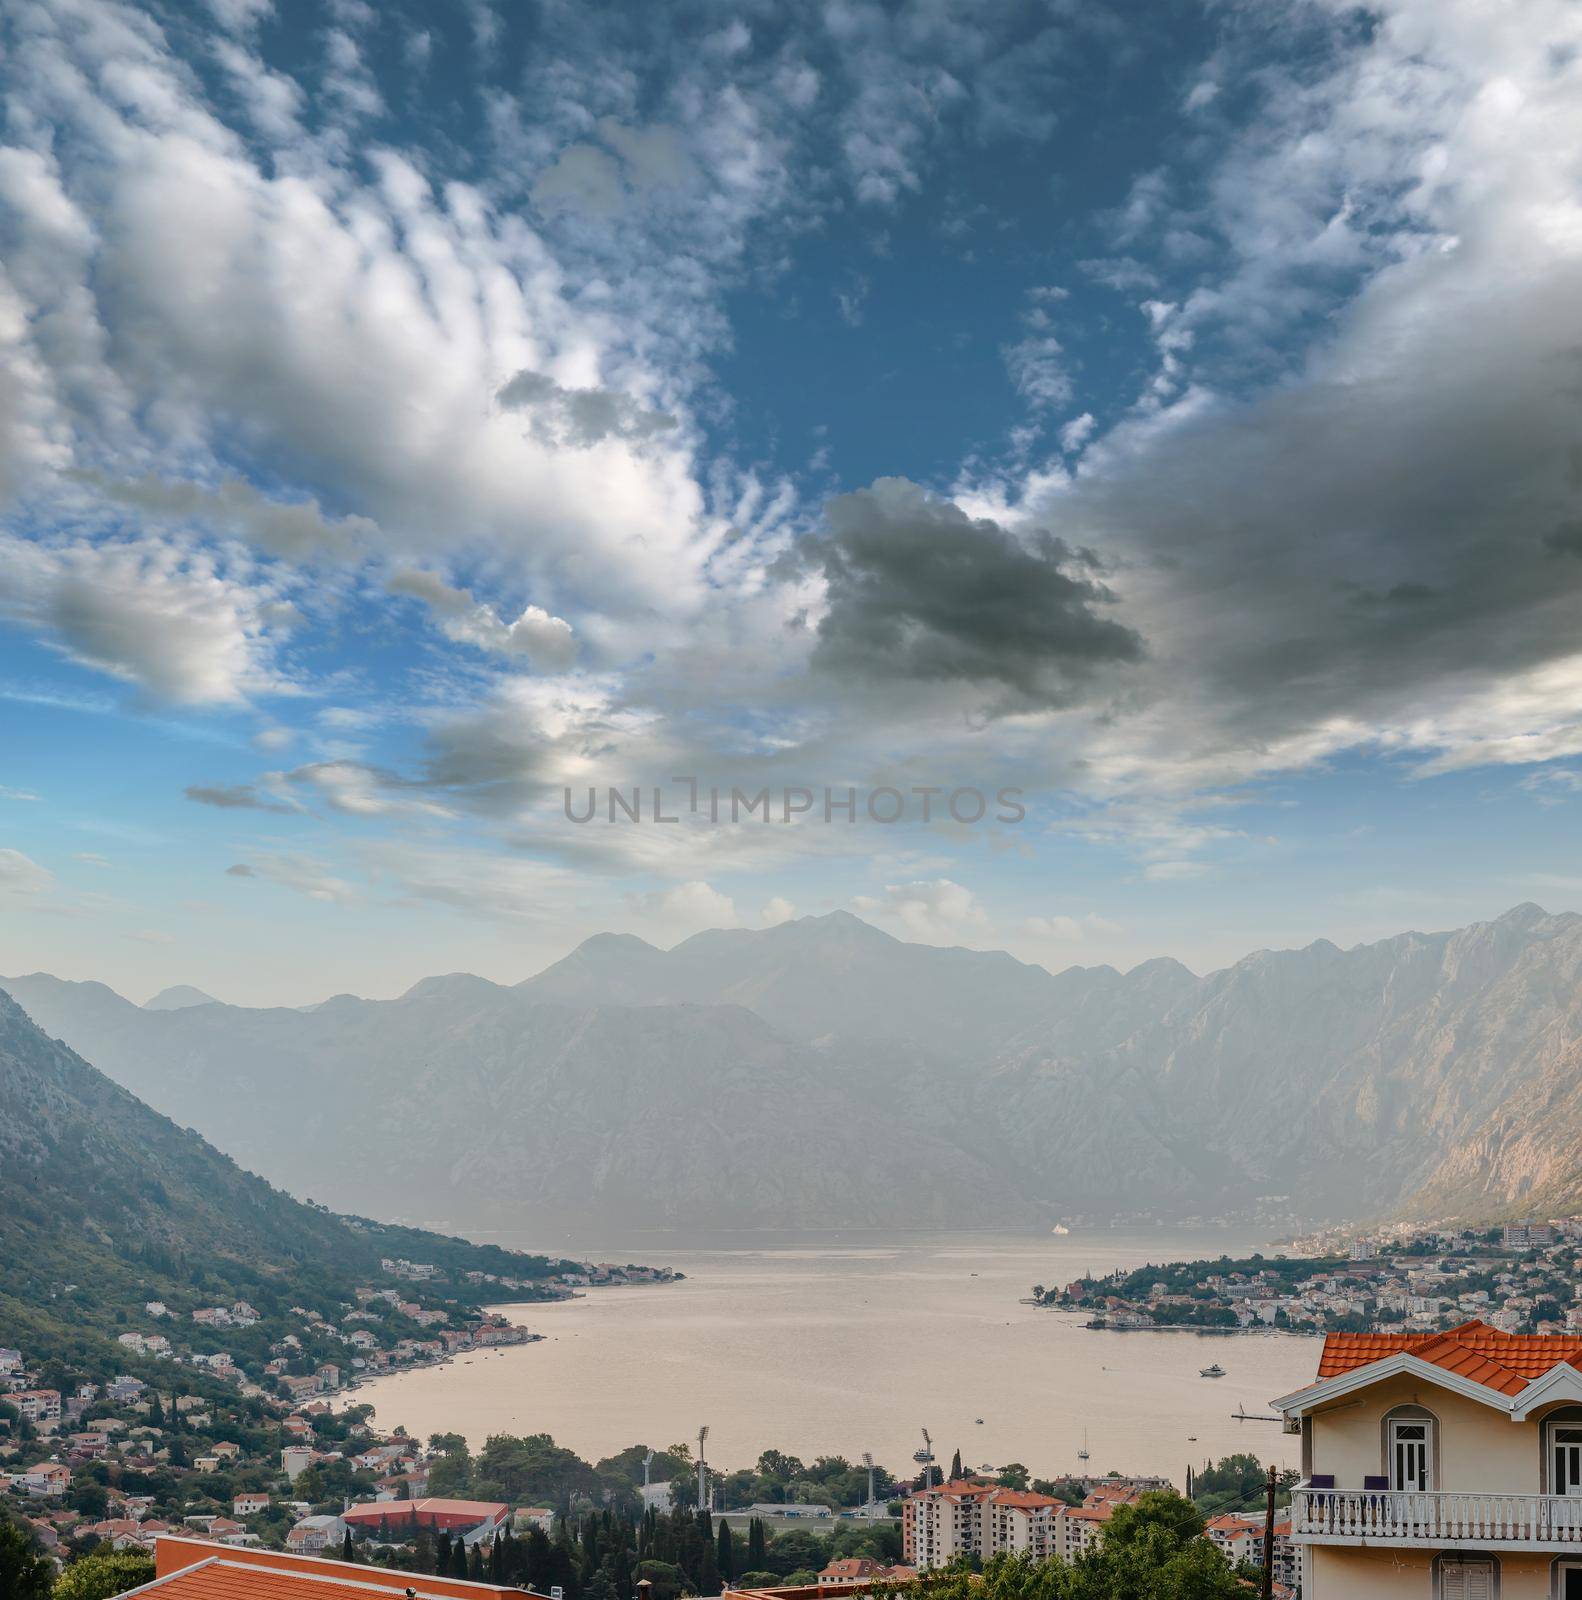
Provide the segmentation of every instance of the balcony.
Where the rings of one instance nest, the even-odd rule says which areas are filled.
[[[1297,1543],[1330,1546],[1386,1545],[1428,1547],[1465,1546],[1499,1550],[1582,1550],[1582,1496],[1362,1490],[1315,1488],[1305,1483],[1292,1490],[1291,1537]]]

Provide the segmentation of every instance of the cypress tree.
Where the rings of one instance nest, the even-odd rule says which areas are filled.
[[[489,1582],[496,1584],[504,1583],[504,1552],[502,1535],[497,1532],[491,1544],[489,1567]]]
[[[953,1454],[950,1476],[951,1481],[960,1480],[963,1474],[961,1457],[959,1447]]]
[[[733,1536],[728,1522],[722,1517],[719,1522],[718,1530],[716,1560],[719,1573],[722,1579],[729,1580],[735,1577],[735,1553]]]
[[[446,1576],[451,1572],[451,1542],[448,1530],[441,1529],[436,1540],[433,1571],[435,1575]]]
[[[458,1579],[466,1580],[469,1576],[467,1552],[465,1544],[461,1537],[452,1542],[451,1555],[451,1570],[450,1575]]]
[[[765,1570],[767,1555],[765,1529],[761,1519],[755,1517],[750,1520],[748,1535],[748,1550],[746,1566],[744,1570],[759,1571]]]
[[[541,1594],[547,1594],[551,1581],[551,1545],[543,1530],[535,1525],[528,1532],[525,1542],[523,1575],[526,1579],[529,1588]]]
[[[472,1581],[483,1582],[485,1572],[481,1544],[474,1544],[469,1557],[467,1577]]]
[[[355,1563],[355,1557],[351,1532],[349,1528],[344,1532],[340,1559],[347,1563]]]

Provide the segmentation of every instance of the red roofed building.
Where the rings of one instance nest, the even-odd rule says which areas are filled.
[[[819,1572],[818,1585],[827,1586],[873,1580],[881,1565],[870,1557],[840,1559],[832,1562]]]
[[[1441,1333],[1329,1334],[1314,1383],[1273,1403],[1302,1439],[1303,1481],[1293,1493],[1290,1537],[1299,1552],[1303,1600],[1413,1596],[1443,1600],[1576,1600],[1582,1596],[1582,1338],[1569,1335],[1515,1335],[1472,1321]]]
[[[355,1530],[376,1530],[383,1533],[414,1532],[420,1527],[468,1534],[480,1529],[487,1534],[504,1527],[511,1514],[511,1507],[502,1503],[443,1498],[428,1498],[419,1500],[394,1500],[367,1502],[354,1505],[342,1513],[342,1519]]]
[[[133,1593],[165,1600],[382,1600],[401,1600],[409,1595],[418,1600],[517,1600],[534,1592],[497,1585],[432,1576],[274,1551],[220,1547],[206,1541],[160,1537],[155,1548],[156,1578]]]
[[[1041,1558],[1062,1554],[1065,1502],[1052,1497],[1008,1489],[984,1480],[960,1479],[913,1493],[903,1505],[903,1548],[906,1564],[924,1570],[945,1564],[961,1554],[984,1558],[1000,1552],[1029,1553]]]

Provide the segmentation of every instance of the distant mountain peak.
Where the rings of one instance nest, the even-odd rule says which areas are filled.
[[[1494,920],[1498,924],[1506,925],[1529,926],[1536,922],[1549,920],[1550,914],[1545,909],[1533,902],[1527,901],[1512,907]]]
[[[400,998],[405,1001],[450,998],[472,995],[481,997],[501,991],[501,986],[483,977],[469,973],[459,972],[427,977],[412,985]]]
[[[891,935],[844,908],[822,914],[805,916],[780,926],[801,928],[892,943],[900,942]]]
[[[180,984],[165,988],[144,1003],[142,1009],[152,1011],[167,1011],[183,1009],[187,1007],[219,1003],[214,997],[192,985]]]

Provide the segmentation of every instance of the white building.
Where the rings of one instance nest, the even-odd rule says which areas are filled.
[[[922,1570],[944,1565],[962,1554],[986,1559],[995,1553],[1030,1553],[1043,1559],[1063,1554],[1065,1502],[1052,1497],[1004,1488],[977,1480],[955,1480],[937,1487],[912,1493],[903,1504],[902,1531],[905,1563]]]

